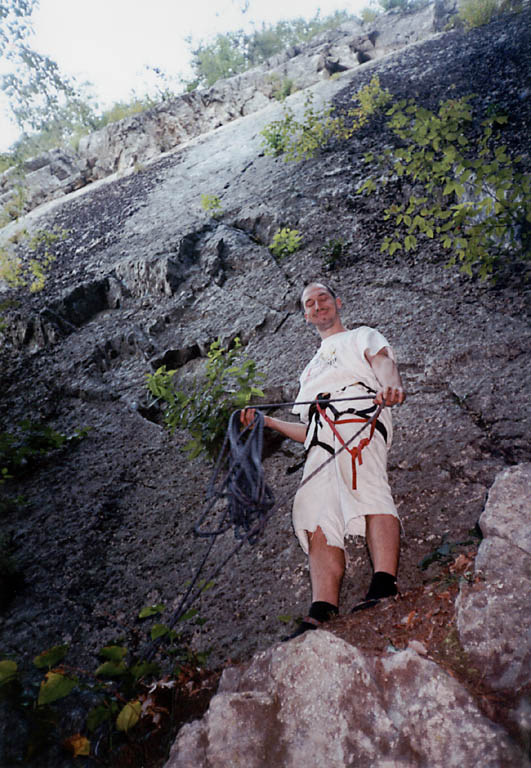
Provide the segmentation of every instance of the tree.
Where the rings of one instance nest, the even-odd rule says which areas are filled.
[[[75,82],[61,74],[57,65],[52,59],[34,50],[27,41],[33,32],[31,17],[38,4],[38,0],[0,0],[0,57],[11,65],[8,72],[0,76],[0,88],[7,96],[12,116],[17,125],[24,131],[48,130],[55,124],[56,130],[60,123],[72,124],[92,120],[91,110],[81,96],[79,87]]]

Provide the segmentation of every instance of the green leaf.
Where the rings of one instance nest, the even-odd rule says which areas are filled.
[[[180,617],[179,621],[186,621],[192,618],[197,615],[198,611],[199,610],[195,609],[191,608]]]
[[[127,671],[127,667],[124,661],[117,663],[113,661],[107,661],[103,663],[96,669],[95,674],[96,676],[111,677],[109,678],[118,677],[124,675]]]
[[[138,617],[141,619],[149,617],[161,613],[165,610],[165,605],[161,604],[146,606],[139,612]]]
[[[151,640],[155,640],[167,634],[169,630],[167,626],[162,624],[158,623],[154,624],[151,630]]]
[[[67,645],[55,646],[45,651],[34,658],[33,663],[38,668],[46,668],[50,669],[58,664],[66,655],[70,646],[66,644]]]
[[[130,670],[136,681],[137,680],[148,675],[156,675],[160,673],[160,669],[158,665],[153,662],[144,661],[136,664],[132,666]]]
[[[124,706],[120,712],[116,720],[116,726],[117,730],[126,732],[138,723],[142,710],[141,702],[137,700],[138,701],[131,701]]]
[[[37,703],[38,706],[43,706],[52,702],[67,697],[77,684],[77,680],[67,677],[61,673],[49,671],[42,682],[40,688]]]
[[[115,662],[119,662],[123,660],[126,655],[128,650],[126,647],[113,645],[105,647],[100,650],[99,655],[106,659]]]
[[[0,663],[0,686],[1,686],[12,681],[16,676],[18,667],[16,662],[11,660],[2,660]]]
[[[413,235],[409,235],[405,237],[404,243],[405,249],[408,251],[413,250],[416,248],[417,244],[417,240],[415,236]]]
[[[398,250],[402,250],[402,245],[401,243],[397,241],[393,241],[389,246],[389,253],[391,256]]]

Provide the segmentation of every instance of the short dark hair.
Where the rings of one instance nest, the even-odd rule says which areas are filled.
[[[325,289],[331,296],[335,301],[337,297],[336,292],[332,289],[330,285],[318,279],[309,281],[305,284],[300,296],[299,301],[300,308],[304,311],[305,309],[302,298],[305,290],[308,287],[315,284],[323,286]]]

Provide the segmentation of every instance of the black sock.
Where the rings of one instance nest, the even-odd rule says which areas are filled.
[[[320,622],[324,622],[328,620],[333,616],[338,615],[338,607],[326,601],[316,601],[311,604],[309,611],[309,616]]]
[[[378,571],[373,574],[372,580],[369,589],[365,598],[367,600],[376,599],[380,599],[391,596],[395,596],[397,594],[396,577],[386,572]]]

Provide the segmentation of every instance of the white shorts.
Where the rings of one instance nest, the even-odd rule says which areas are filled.
[[[388,446],[382,434],[376,429],[372,439],[361,453],[362,464],[356,459],[356,489],[352,489],[352,456],[345,448],[310,480],[297,491],[293,506],[293,526],[302,548],[308,554],[308,541],[307,532],[313,532],[320,526],[329,545],[344,548],[344,537],[350,535],[366,536],[366,515],[387,514],[398,518],[387,477],[387,458]],[[314,445],[310,450],[304,467],[303,480],[322,464],[332,457],[322,446]],[[318,440],[332,446],[337,454],[341,444],[326,421],[321,418],[318,435]],[[358,423],[337,424],[337,430],[345,442],[363,426]],[[392,425],[389,409],[384,409],[380,418],[387,431],[389,444],[392,436]],[[368,426],[349,447],[356,445],[364,438],[370,435]],[[339,403],[335,405],[340,411],[351,404]],[[309,430],[308,441],[313,430],[312,425]]]

